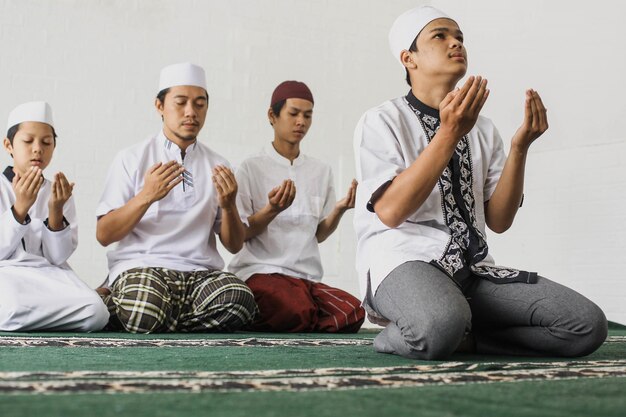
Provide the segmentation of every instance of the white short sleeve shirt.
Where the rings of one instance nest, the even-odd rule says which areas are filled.
[[[296,188],[296,196],[291,206],[282,212],[270,223],[265,231],[245,243],[243,249],[233,258],[228,269],[245,280],[255,273],[278,273],[320,282],[323,272],[318,245],[315,234],[319,223],[330,214],[336,202],[331,169],[328,165],[314,158],[301,154],[292,163],[277,152],[271,144],[263,149],[261,153],[244,161],[237,172],[238,192],[238,207],[241,216],[247,218],[268,204],[268,193],[286,179],[294,180]]]
[[[356,262],[362,294],[366,295],[369,278],[372,294],[390,272],[403,263],[416,260],[430,262],[441,258],[452,236],[444,220],[441,194],[437,184],[422,206],[402,224],[396,228],[388,228],[367,206],[373,193],[412,164],[428,144],[428,138],[416,115],[402,96],[387,102],[366,112],[359,121],[355,131],[354,144],[359,186],[357,191],[354,224],[357,235],[357,253]],[[481,232],[485,234],[485,221],[484,204],[494,192],[506,160],[501,139],[495,127],[491,121],[481,116],[467,136],[467,142],[471,151],[471,166],[473,178],[472,192],[475,203],[476,223]],[[482,260],[481,265],[494,265],[493,259],[488,255]]]
[[[115,158],[108,173],[103,194],[95,213],[99,218],[111,211],[121,207],[143,189],[145,172],[157,162],[165,163],[174,160],[185,166],[184,181],[174,187],[166,197],[152,204],[140,221],[129,234],[117,243],[117,247],[108,253],[109,274],[108,279],[109,286],[124,271],[139,267],[160,267],[181,271],[204,270],[221,270],[225,264],[217,251],[215,234],[219,232],[221,225],[221,215],[216,191],[211,179],[213,168],[218,165],[228,166],[227,161],[204,145],[197,142],[187,148],[183,159],[180,148],[160,133],[121,152]]]

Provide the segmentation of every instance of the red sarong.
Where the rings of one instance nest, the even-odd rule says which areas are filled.
[[[365,313],[359,300],[345,291],[322,284],[304,279],[295,278],[280,274],[254,274],[246,282],[252,291],[260,311],[260,316],[248,329],[254,331],[277,332],[340,332],[344,333],[357,332],[364,321]]]

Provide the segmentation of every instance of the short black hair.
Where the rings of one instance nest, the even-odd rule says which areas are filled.
[[[416,37],[409,48],[410,53],[411,52],[417,52],[417,47],[416,43],[417,39],[417,35]],[[412,86],[408,70],[409,69],[405,68],[405,74],[406,72],[405,79],[406,81],[409,86]]]
[[[160,101],[162,103],[164,103],[165,96],[169,93],[170,89],[171,88],[166,88],[160,91],[159,91],[156,97],[156,99]],[[209,97],[208,92],[207,93],[205,89],[206,98],[208,101]]]
[[[165,97],[170,90],[170,88],[166,88],[160,91],[159,91],[156,97],[156,99],[163,103],[165,98]]]
[[[283,99],[271,105],[271,107],[273,114],[277,117],[279,117],[280,113],[286,102],[286,99]]]
[[[7,132],[7,137],[9,140],[11,145],[13,145],[14,138],[18,131],[20,126],[20,123],[17,124],[9,128]],[[57,135],[55,130],[53,126],[50,125],[52,131],[54,142],[55,146],[56,145],[56,141]]]

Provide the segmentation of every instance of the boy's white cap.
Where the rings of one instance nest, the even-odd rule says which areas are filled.
[[[404,13],[395,20],[389,32],[389,45],[392,53],[395,59],[400,60],[400,55],[403,50],[408,50],[413,42],[424,27],[434,20],[441,18],[445,18],[453,20],[447,15],[441,11],[431,6],[420,6]]]
[[[51,106],[47,102],[41,101],[35,101],[21,104],[11,111],[8,118],[7,131],[12,127],[23,122],[42,122],[54,127],[53,122]]]
[[[207,90],[205,72],[203,68],[194,64],[186,62],[167,66],[161,70],[159,84],[159,91],[176,86],[187,85],[200,87]]]

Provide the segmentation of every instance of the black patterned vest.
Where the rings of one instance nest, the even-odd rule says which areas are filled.
[[[473,188],[473,176],[472,153],[468,138],[464,136],[458,143],[452,157],[438,181],[438,185],[442,202],[443,221],[450,231],[450,237],[443,254],[439,259],[432,260],[431,263],[452,278],[459,272],[468,268],[473,274],[497,283],[520,282],[533,283],[537,281],[537,273],[524,271],[499,266],[475,265],[487,257],[488,251],[488,246],[484,235],[477,224]],[[432,140],[440,125],[439,111],[428,106],[417,99],[410,90],[405,98],[407,103],[416,115],[427,137],[428,143]]]

